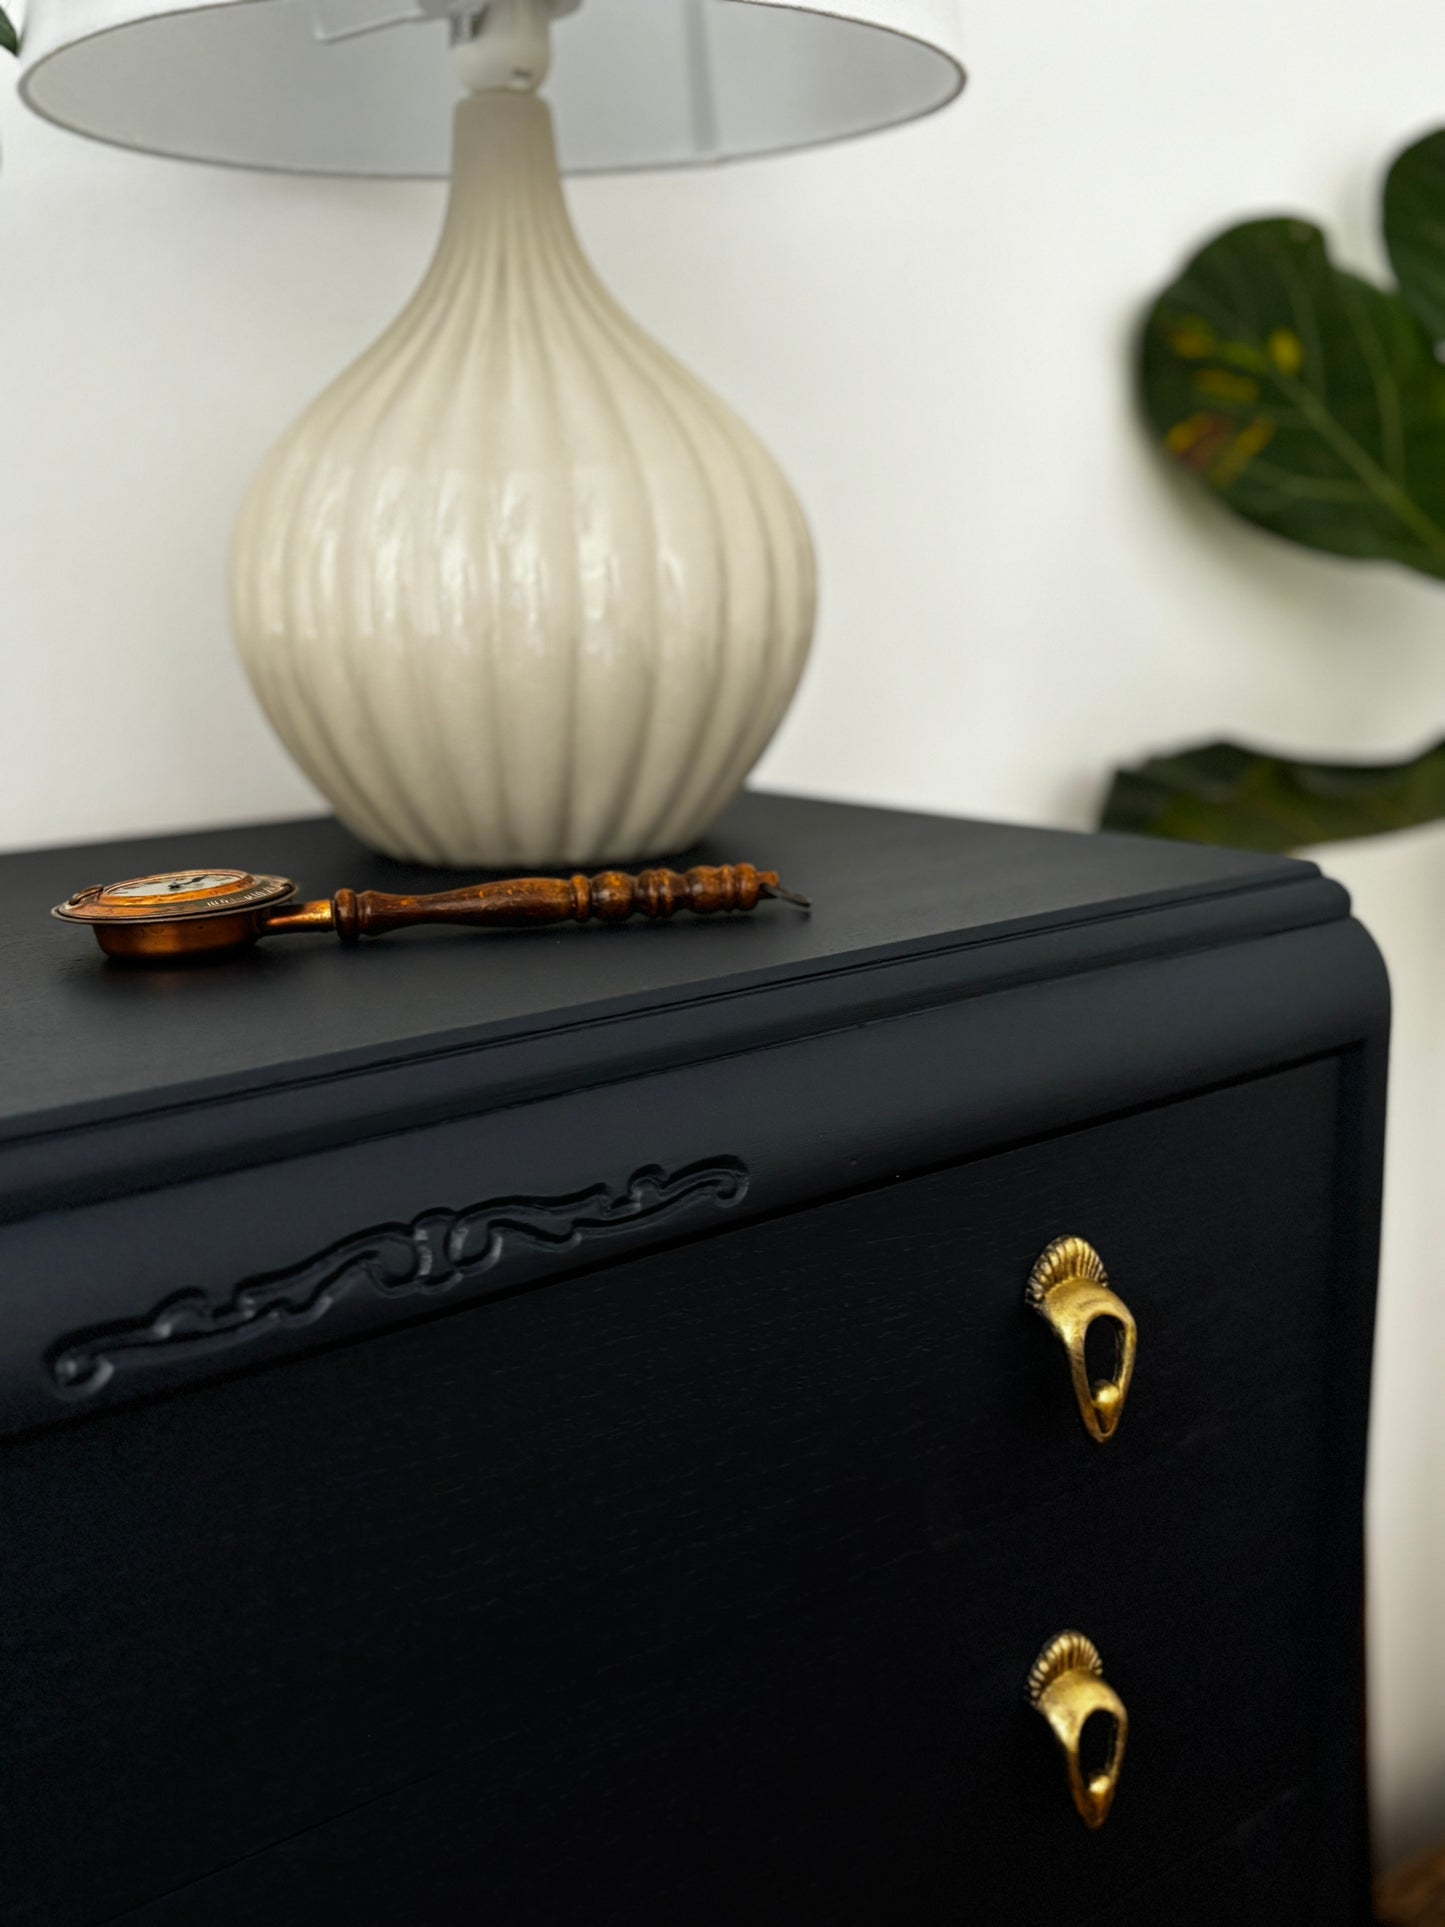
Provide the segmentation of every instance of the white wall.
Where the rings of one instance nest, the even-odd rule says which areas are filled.
[[[962,0],[974,84],[947,116],[897,135],[710,175],[580,182],[573,196],[582,233],[619,295],[763,429],[812,506],[826,589],[815,667],[760,776],[781,788],[1066,824],[1088,824],[1109,765],[1169,741],[1234,730],[1319,753],[1398,753],[1445,729],[1445,587],[1295,553],[1239,526],[1162,473],[1132,419],[1126,353],[1140,303],[1205,231],[1242,214],[1297,207],[1323,216],[1358,264],[1375,264],[1374,199],[1385,153],[1445,114],[1445,10],[1430,0],[1217,0],[1206,10],[1145,0]],[[4,97],[0,118],[0,843],[15,845],[308,811],[315,803],[255,711],[226,637],[221,580],[228,523],[248,474],[281,425],[388,320],[417,276],[438,223],[440,190],[234,176],[114,154],[41,127]],[[1387,1857],[1445,1836],[1445,1533],[1445,1304],[1440,1289],[1442,1095],[1445,830],[1329,855],[1388,952],[1400,995],[1389,1224],[1374,1463],[1373,1733]]]

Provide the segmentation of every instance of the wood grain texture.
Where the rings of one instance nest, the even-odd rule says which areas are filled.
[[[1445,1850],[1437,1850],[1394,1870],[1380,1879],[1376,1889],[1376,1905],[1379,1927],[1445,1927]]]
[[[741,863],[716,866],[696,866],[683,873],[665,868],[647,869],[635,875],[617,870],[552,878],[519,878],[429,894],[390,894],[373,890],[341,889],[331,901],[336,934],[346,943],[427,925],[514,929],[571,922],[617,924],[635,918],[666,922],[681,911],[702,917],[750,913],[779,887],[778,874]]]

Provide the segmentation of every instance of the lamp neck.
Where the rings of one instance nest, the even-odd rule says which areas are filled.
[[[459,102],[455,111],[452,184],[435,270],[461,246],[473,262],[491,259],[515,246],[535,247],[538,235],[548,234],[550,247],[579,253],[562,189],[551,112],[546,102],[531,95],[500,90],[483,92]]]

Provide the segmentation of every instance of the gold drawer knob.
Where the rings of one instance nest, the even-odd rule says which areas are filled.
[[[1096,1250],[1082,1238],[1071,1236],[1055,1240],[1035,1262],[1026,1291],[1026,1300],[1048,1323],[1066,1350],[1079,1411],[1091,1436],[1101,1444],[1113,1436],[1121,1419],[1134,1369],[1138,1334],[1134,1318],[1122,1300],[1109,1288],[1106,1270]],[[1103,1318],[1115,1325],[1115,1357],[1113,1378],[1090,1382],[1085,1343],[1092,1323]]]
[[[1077,1632],[1062,1632],[1047,1644],[1029,1672],[1028,1691],[1029,1702],[1047,1720],[1064,1755],[1074,1805],[1090,1831],[1100,1828],[1108,1817],[1118,1786],[1128,1735],[1128,1716],[1122,1701],[1102,1677],[1102,1662],[1093,1642]],[[1101,1770],[1086,1777],[1080,1750],[1084,1727],[1094,1715],[1104,1715],[1112,1723],[1107,1761]]]

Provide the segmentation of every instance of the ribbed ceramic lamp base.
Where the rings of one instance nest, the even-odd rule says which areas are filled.
[[[620,311],[580,253],[561,194],[548,108],[533,96],[486,92],[458,107],[453,195],[438,253],[418,293],[394,325],[292,428],[262,467],[242,510],[231,561],[233,624],[255,691],[289,750],[349,827],[386,854],[463,868],[594,862],[680,850],[696,839],[739,788],[784,714],[804,666],[814,623],[814,559],[803,515],[779,468],[744,424]]]

